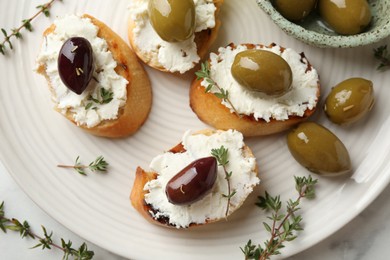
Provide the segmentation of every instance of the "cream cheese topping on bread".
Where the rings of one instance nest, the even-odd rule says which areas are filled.
[[[75,15],[68,15],[54,22],[55,28],[53,32],[45,36],[37,61],[39,66],[44,66],[50,82],[53,100],[57,110],[64,114],[71,113],[76,124],[85,126],[89,128],[96,126],[102,121],[115,119],[118,117],[119,109],[125,105],[126,101],[127,93],[126,89],[128,82],[125,78],[116,73],[115,69],[117,64],[108,48],[106,40],[97,36],[99,28],[91,22],[90,18],[82,18]],[[64,42],[71,37],[85,37],[91,44],[93,50],[95,71],[94,76],[87,88],[80,96],[66,88],[60,78],[57,65],[59,52]],[[102,104],[91,101],[91,97],[100,101],[102,88],[113,93],[113,98],[109,103]]]
[[[167,152],[154,158],[150,165],[151,170],[157,173],[157,178],[146,183],[144,190],[148,192],[145,195],[145,202],[150,205],[152,209],[149,213],[157,220],[162,219],[167,219],[171,225],[177,228],[185,228],[190,226],[190,224],[204,224],[210,221],[224,218],[227,205],[227,198],[222,195],[228,193],[228,189],[224,171],[222,167],[218,166],[217,180],[213,187],[211,192],[202,199],[188,206],[180,206],[172,204],[168,201],[165,192],[165,187],[169,180],[185,167],[195,160],[205,157],[211,156],[211,150],[220,148],[222,145],[228,149],[229,162],[227,165],[227,171],[231,171],[232,175],[230,179],[231,191],[236,191],[236,194],[231,198],[229,210],[229,215],[240,206],[249,194],[253,191],[253,187],[261,181],[257,176],[257,169],[255,157],[245,154],[243,136],[240,132],[233,130],[227,131],[216,131],[210,135],[201,133],[191,134],[190,130],[184,134],[182,142],[185,151],[180,153]]]
[[[148,9],[148,0],[135,0],[130,6],[130,19],[132,19],[135,25],[133,31],[134,43],[143,56],[156,56],[158,63],[168,71],[184,73],[194,67],[200,60],[194,35],[186,41],[173,43],[162,40],[153,28],[149,20]],[[216,8],[212,0],[194,0],[195,5],[196,19],[195,17],[196,25],[195,32],[199,32],[216,26],[215,14]]]
[[[302,55],[289,48],[284,49],[277,45],[269,46],[270,47],[257,45],[254,48],[270,51],[279,55],[288,62],[291,68],[293,76],[293,81],[291,90],[285,94],[278,97],[268,96],[262,93],[251,91],[241,86],[232,76],[231,69],[235,56],[239,53],[248,49],[246,45],[239,45],[235,47],[230,46],[218,48],[218,54],[212,53],[210,56],[210,73],[211,77],[221,89],[222,88],[229,93],[229,99],[239,114],[250,116],[257,120],[262,119],[269,123],[271,119],[283,121],[288,120],[290,116],[303,116],[306,110],[311,110],[316,107],[318,100],[318,91],[319,77],[317,71],[310,66],[306,58]],[[234,111],[228,102],[221,100],[222,104],[228,108],[233,113]],[[202,86],[207,87],[209,83],[203,80]],[[219,92],[215,87],[210,91],[215,92]]]

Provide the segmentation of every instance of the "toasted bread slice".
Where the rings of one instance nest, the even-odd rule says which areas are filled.
[[[161,226],[173,228],[178,228],[170,223],[168,218],[154,218],[152,214],[159,212],[150,205],[145,202],[145,195],[149,192],[146,190],[144,190],[145,185],[152,180],[157,179],[159,173],[153,172],[148,172],[141,168],[137,166],[135,178],[132,190],[130,196],[130,201],[133,206],[144,218],[150,222]],[[222,219],[226,219],[227,216],[224,215],[217,218],[210,219],[205,219],[203,224],[199,224],[191,223],[188,227],[192,227],[210,223],[216,222]],[[245,158],[254,158],[253,152],[251,150],[248,146],[244,145],[242,148],[242,152]],[[182,153],[186,151],[182,143],[180,143],[175,146],[168,151],[174,153]],[[221,130],[211,130],[207,129],[194,133],[194,135],[201,134],[209,136]],[[229,216],[234,212],[242,205],[246,198],[243,198],[238,204],[233,207],[231,206],[229,210]],[[258,165],[256,164],[254,171],[257,177],[258,175]],[[255,186],[253,184],[252,188]]]
[[[127,85],[127,100],[125,105],[120,108],[117,119],[103,121],[96,126],[88,128],[86,125],[78,125],[84,130],[94,135],[113,138],[124,137],[135,133],[143,124],[146,120],[151,109],[152,101],[152,94],[150,81],[148,76],[134,53],[126,43],[118,35],[102,22],[89,15],[85,14],[82,18],[89,18],[93,24],[99,28],[98,37],[105,39],[109,49],[118,65],[114,70],[129,82]],[[37,71],[45,77],[52,92],[52,87],[50,79],[46,73],[46,68],[44,64],[39,64]],[[55,26],[54,24],[44,31],[44,36],[54,32]],[[68,111],[65,115],[67,119],[77,125],[73,118],[73,113]]]
[[[197,48],[197,52],[201,60],[205,57],[209,49],[216,39],[222,22],[218,19],[220,11],[221,6],[225,0],[213,0],[214,4],[216,8],[215,15],[216,20],[215,27],[211,28],[195,33],[195,41]],[[145,53],[139,48],[135,42],[135,36],[133,31],[136,25],[130,16],[128,23],[128,37],[132,48],[140,59],[145,63],[151,67],[164,72],[171,72],[163,66],[158,60],[158,53],[156,52]]]
[[[271,118],[269,122],[268,122],[263,119],[256,120],[252,115],[242,115],[238,116],[237,114],[233,113],[225,106],[221,103],[221,99],[217,97],[211,92],[205,93],[205,87],[201,85],[202,79],[195,78],[190,89],[190,105],[192,109],[196,114],[200,120],[209,125],[221,130],[235,129],[243,133],[244,136],[263,136],[278,133],[288,129],[300,122],[304,121],[315,112],[315,108],[306,110],[303,116],[291,116],[286,120],[278,120]],[[317,88],[317,92],[316,96],[318,101],[320,93],[320,85],[318,81]],[[255,48],[257,45],[249,44],[244,44],[249,49]],[[311,70],[312,66],[308,62],[307,70]],[[275,46],[272,43],[269,47]],[[230,46],[235,47],[232,43]]]

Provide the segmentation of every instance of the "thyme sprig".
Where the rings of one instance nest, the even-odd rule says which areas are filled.
[[[5,217],[4,206],[4,200],[0,205],[0,229],[6,234],[8,230],[11,231],[19,232],[22,238],[29,238],[40,241],[34,246],[30,249],[36,248],[49,249],[55,248],[61,250],[64,254],[62,259],[65,260],[71,259],[80,260],[88,260],[92,259],[94,255],[93,251],[88,250],[86,243],[83,243],[78,249],[72,248],[72,241],[65,242],[65,240],[61,238],[61,246],[53,242],[53,232],[48,233],[45,227],[41,226],[44,235],[39,235],[33,232],[28,222],[26,221],[21,222],[18,219]]]
[[[385,70],[390,68],[390,55],[387,49],[387,45],[384,45],[374,49],[374,55],[381,63],[378,65],[377,69],[380,70]]]
[[[222,146],[218,149],[212,149],[211,154],[211,155],[215,157],[219,165],[223,167],[225,175],[225,178],[227,182],[228,189],[228,193],[226,194],[222,194],[223,197],[227,198],[227,205],[225,215],[225,217],[227,217],[229,212],[231,198],[237,193],[234,189],[232,192],[231,186],[230,179],[233,173],[232,172],[228,172],[226,167],[229,162],[228,157],[228,149],[227,149],[223,146]]]
[[[75,165],[57,165],[57,167],[64,168],[72,168],[82,175],[87,175],[85,169],[88,169],[93,172],[98,171],[103,172],[107,171],[107,167],[109,166],[108,162],[106,162],[103,156],[100,156],[98,157],[88,165],[84,165],[80,162],[80,158],[78,155],[77,157],[74,164]]]
[[[263,222],[264,227],[270,234],[270,238],[264,242],[264,247],[260,245],[253,245],[251,240],[248,241],[244,248],[240,248],[244,254],[246,259],[250,259],[263,260],[268,259],[273,255],[279,255],[281,251],[278,251],[284,247],[283,243],[294,240],[297,236],[297,232],[303,230],[301,226],[302,216],[295,214],[300,209],[299,205],[302,198],[313,199],[315,196],[315,185],[317,184],[317,180],[312,179],[311,175],[308,177],[295,177],[295,187],[298,193],[297,199],[287,201],[286,213],[281,212],[282,204],[279,196],[272,197],[266,191],[264,197],[260,196],[256,205],[264,210],[273,212],[268,218],[272,221],[270,224]]]
[[[11,40],[14,37],[18,39],[22,39],[22,32],[21,34],[22,29],[26,29],[28,31],[32,32],[33,28],[31,22],[42,13],[47,17],[51,16],[50,15],[50,10],[49,10],[52,5],[56,0],[52,0],[44,4],[40,5],[39,5],[35,8],[39,9],[39,11],[31,17],[27,19],[22,19],[22,24],[18,27],[11,30],[12,31],[11,33],[7,32],[4,28],[1,28],[2,34],[3,32],[4,37],[3,41],[0,44],[0,53],[4,55],[6,54],[6,50],[7,46],[6,47],[7,44],[10,49],[13,49],[13,46]],[[58,0],[61,1],[63,0]]]
[[[218,86],[218,84],[211,78],[210,73],[210,64],[207,60],[206,62],[201,63],[201,68],[199,71],[195,72],[195,76],[196,74],[198,80],[202,79],[206,81],[208,85],[205,90],[205,94],[211,92],[212,88],[215,87],[217,88],[219,92],[212,93],[216,96],[229,104],[237,116],[241,117],[241,116],[236,109],[229,98],[229,92],[226,90]]]
[[[99,94],[100,92],[100,98],[94,98],[91,94],[88,98],[88,100],[92,101],[92,102],[90,102],[86,105],[85,110],[86,110],[90,109],[93,105],[93,102],[95,103],[98,104],[107,104],[113,100],[114,93],[111,91],[104,88],[100,88]]]

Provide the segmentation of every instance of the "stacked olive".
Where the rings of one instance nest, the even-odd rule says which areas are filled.
[[[232,75],[237,82],[244,87],[252,91],[262,92],[267,95],[276,96],[284,94],[291,88],[293,76],[292,75],[292,71],[288,63],[280,56],[270,51],[254,49],[250,49],[236,54],[231,70]]]
[[[186,40],[190,38],[194,34],[195,28],[195,5],[193,0],[149,0],[148,11],[149,15],[151,24],[154,29],[159,36],[165,41],[172,42],[178,42]]]
[[[287,19],[294,22],[300,22],[309,15],[312,11],[316,9],[316,4],[319,13],[322,18],[336,33],[344,35],[351,35],[363,32],[370,24],[372,16],[367,0],[274,0],[274,7]]]
[[[196,160],[188,165],[175,175],[167,184],[165,191],[169,202],[175,205],[189,205],[204,198],[212,189],[217,178],[217,161],[215,157],[210,156]]]
[[[94,69],[93,56],[93,52],[92,47],[90,43],[87,39],[80,37],[72,37],[65,41],[60,50],[58,58],[58,69],[59,75],[62,81],[67,88],[75,93],[79,95],[86,89],[93,76]]]

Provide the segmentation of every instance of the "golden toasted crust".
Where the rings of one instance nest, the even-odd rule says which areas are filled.
[[[203,59],[212,45],[216,39],[221,25],[221,21],[218,18],[221,6],[225,0],[214,0],[214,4],[216,7],[215,15],[216,19],[216,23],[214,28],[209,29],[199,32],[195,33],[195,42],[197,46],[197,51],[200,59]],[[130,17],[128,21],[128,36],[130,44],[132,48],[140,59],[149,66],[161,71],[166,72],[170,72],[158,62],[158,53],[154,52],[147,53],[143,53],[141,49],[135,44],[135,37],[133,31],[135,27],[135,23]]]
[[[177,228],[169,224],[168,220],[155,220],[150,213],[152,207],[145,202],[145,196],[148,192],[143,189],[146,183],[152,180],[157,178],[158,174],[154,172],[147,172],[140,167],[137,167],[136,172],[135,178],[132,190],[130,196],[130,200],[133,207],[146,219],[151,223],[166,227],[173,228]],[[186,152],[181,142],[175,146],[170,149],[169,152],[176,153]],[[243,148],[243,153],[246,158],[254,157],[253,153],[249,147],[245,145]],[[219,221],[222,217],[217,219],[206,219],[204,224],[190,224],[189,227],[193,227],[211,223]],[[217,131],[215,130],[206,129],[194,133],[194,135],[198,134],[211,135]],[[245,199],[240,202],[241,203],[234,208],[230,208],[230,215],[241,206]],[[255,172],[258,177],[258,165],[256,165]],[[225,219],[225,217],[222,218]]]
[[[200,120],[209,125],[221,130],[235,129],[243,133],[244,136],[261,136],[273,134],[284,131],[305,120],[314,113],[315,108],[311,110],[307,109],[302,117],[296,116],[290,116],[288,120],[283,121],[272,119],[268,122],[262,119],[257,120],[252,116],[244,116],[240,117],[233,113],[231,113],[229,109],[221,103],[221,99],[216,97],[213,93],[205,93],[205,87],[201,86],[201,81],[195,78],[190,89],[190,105],[192,109],[196,114]],[[249,44],[244,44],[249,48],[253,48],[257,45]],[[320,86],[318,82],[317,99],[320,94]],[[310,63],[307,67],[311,69]]]
[[[127,100],[125,105],[120,109],[118,118],[114,120],[107,120],[103,121],[97,126],[89,128],[83,125],[79,126],[89,133],[99,136],[115,138],[124,137],[133,134],[141,127],[148,117],[151,108],[152,100],[152,92],[149,78],[133,51],[130,48],[120,37],[106,25],[92,16],[86,14],[81,17],[90,19],[92,23],[99,28],[98,37],[104,38],[107,41],[108,47],[118,65],[115,69],[117,73],[125,78],[129,82],[127,86]],[[52,87],[50,81],[46,73],[46,69],[44,65],[40,65],[37,71],[45,77],[52,91]],[[53,24],[44,32],[44,36],[53,32],[56,26]],[[65,117],[75,124],[72,113],[68,112]]]

